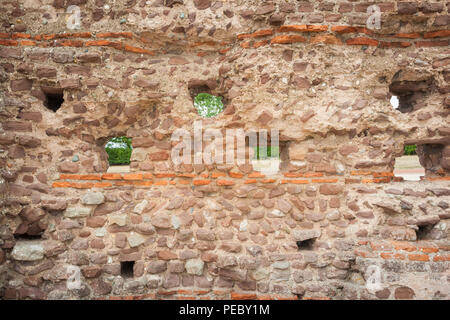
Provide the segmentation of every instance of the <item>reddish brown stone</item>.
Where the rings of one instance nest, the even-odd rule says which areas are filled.
[[[158,252],[158,255],[159,259],[164,260],[174,260],[178,258],[177,254],[174,253],[170,251],[166,250],[162,250]]]
[[[359,148],[357,146],[353,145],[346,145],[339,148],[339,153],[343,155],[344,156],[348,156],[349,154],[358,152]]]
[[[197,9],[200,10],[204,10],[210,7],[211,5],[211,0],[194,0],[194,4]]]
[[[339,185],[329,184],[322,184],[319,189],[319,191],[321,194],[328,195],[335,195],[340,194],[343,190],[343,186]]]
[[[52,68],[45,67],[43,68],[38,68],[36,72],[36,75],[40,78],[52,78],[56,77],[57,73],[56,69]]]
[[[24,120],[30,120],[36,122],[41,122],[42,118],[42,116],[41,112],[21,112],[18,117]]]
[[[307,78],[303,77],[295,76],[292,81],[295,86],[299,89],[307,89],[311,87],[311,84]]]
[[[86,221],[86,225],[89,227],[94,228],[98,228],[104,226],[105,222],[106,222],[106,218],[100,217],[101,216],[97,216],[95,217],[88,217]]]
[[[18,143],[24,147],[33,148],[37,147],[41,145],[41,140],[37,138],[30,136],[19,136],[18,139]]]
[[[42,208],[49,211],[61,211],[66,209],[67,207],[67,201],[65,200],[55,200],[47,199],[42,201]]]
[[[82,268],[82,273],[85,278],[94,278],[100,276],[102,269],[100,266],[88,266]]]
[[[125,248],[127,244],[127,238],[125,234],[122,234],[120,233],[115,236],[115,243],[116,247],[121,248]]]
[[[112,289],[112,288],[111,284],[108,283],[103,280],[104,279],[99,278],[98,279],[92,282],[91,286],[94,291],[94,294],[99,295],[106,295],[110,293]]]
[[[256,121],[262,125],[265,125],[273,119],[273,117],[271,113],[267,111],[263,111],[265,112],[262,112],[256,120]]]
[[[22,49],[20,48],[14,48],[0,47],[0,57],[5,58],[22,59],[23,53]]]
[[[420,4],[420,11],[426,14],[430,13],[441,12],[442,12],[444,7],[442,3],[438,3],[434,2],[433,3],[429,2],[425,2]]]
[[[32,130],[32,126],[31,122],[19,121],[7,121],[2,123],[4,130],[9,131],[27,131],[31,132]]]
[[[15,135],[13,133],[5,132],[7,133],[0,134],[0,144],[3,145],[9,145],[14,143],[15,141]]]
[[[25,151],[23,147],[17,145],[13,145],[8,148],[8,156],[13,159],[21,159],[25,157]]]
[[[1,248],[0,251],[0,265],[1,265],[6,261],[6,257],[5,253]]]
[[[81,87],[80,81],[77,79],[63,79],[65,80],[60,80],[59,83],[62,89],[77,89]]]
[[[77,56],[77,60],[83,63],[99,63],[101,62],[101,58],[98,54],[92,53],[85,53],[83,54],[79,54],[81,55]]]
[[[171,58],[170,58],[168,63],[171,65],[182,65],[187,64],[190,62],[184,58],[180,57],[173,57]]]
[[[275,6],[272,4],[266,4],[268,5],[263,5],[258,7],[255,13],[257,15],[263,15],[271,13],[275,11]]]
[[[401,299],[401,300],[405,299],[409,300],[414,298],[415,294],[413,290],[411,288],[407,287],[399,287],[395,289],[395,294],[394,292],[395,298],[396,299]]]
[[[313,12],[314,10],[314,3],[306,1],[301,1],[299,2],[298,3],[298,12]]]
[[[104,249],[105,247],[105,245],[102,239],[93,239],[90,243],[90,247],[94,249]]]
[[[84,113],[88,110],[87,109],[83,103],[77,103],[73,105],[73,112],[76,113]]]
[[[417,3],[413,2],[398,2],[397,7],[398,5],[398,14],[413,14],[417,12],[418,11],[418,7]]]
[[[446,26],[448,26],[450,23],[450,15],[441,15],[436,17],[434,21],[433,26],[441,27]],[[447,44],[448,46],[448,41]]]
[[[69,162],[66,161],[58,165],[58,168],[60,172],[65,173],[77,173],[79,170],[79,163]]]
[[[165,151],[162,151],[158,152],[152,153],[148,155],[150,160],[153,161],[161,161],[168,160],[169,158],[169,153]]]
[[[32,86],[32,80],[26,79],[22,79],[18,80],[11,80],[10,84],[11,90],[12,91],[21,91],[30,90]]]

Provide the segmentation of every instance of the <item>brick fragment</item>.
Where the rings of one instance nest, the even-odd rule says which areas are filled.
[[[374,46],[378,46],[379,42],[378,40],[372,39],[365,37],[359,37],[355,38],[347,39],[346,42],[347,45],[365,45]]]
[[[327,25],[284,25],[286,26],[282,26],[279,28],[279,32],[291,32],[289,31],[298,32],[321,32],[329,30]]]
[[[290,44],[300,42],[306,42],[306,38],[299,35],[286,35],[284,36],[277,36],[273,38],[272,39],[270,43],[273,44]]]

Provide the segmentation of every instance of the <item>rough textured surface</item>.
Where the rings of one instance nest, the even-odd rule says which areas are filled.
[[[44,250],[41,244],[39,243],[33,242],[29,242],[27,243],[17,243],[14,247],[13,252],[12,250],[11,256],[14,260],[21,261],[34,261],[43,259],[44,255]]]
[[[450,140],[449,4],[443,1],[375,1],[381,8],[381,30],[367,30],[367,1],[162,1],[116,1],[113,7],[105,1],[20,0],[0,2],[0,169],[0,297],[4,299],[80,299],[132,297],[139,299],[189,298],[276,299],[449,299]],[[178,127],[192,132],[196,119],[206,128],[280,129],[281,172],[269,177],[254,171],[251,162],[244,165],[173,165],[171,135]],[[109,137],[125,135],[132,138],[131,174],[106,173],[108,164],[104,146]],[[426,176],[419,182],[404,182],[392,174],[396,156],[402,156],[404,144],[416,144]],[[193,105],[193,95],[200,90],[224,97],[225,110],[213,119],[201,119]],[[68,30],[66,8],[75,3],[81,10],[81,29]],[[67,290],[68,265],[80,268],[82,288]],[[51,95],[63,94],[64,103],[56,112],[47,108]],[[370,289],[372,267],[380,269],[380,287]],[[399,110],[394,110],[388,101],[393,94],[400,98]],[[123,262],[134,262],[130,275],[123,274]],[[298,241],[310,241],[309,247],[298,246]]]

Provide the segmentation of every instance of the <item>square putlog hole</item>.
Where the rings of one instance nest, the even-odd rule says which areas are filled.
[[[54,112],[56,112],[62,105],[64,101],[64,93],[63,89],[57,88],[45,87],[41,88],[45,96],[45,100],[44,103],[45,107]]]
[[[310,238],[312,239],[309,239],[301,241],[297,241],[296,243],[299,250],[312,250],[314,245],[315,240],[317,239],[313,238]]]
[[[129,278],[133,277],[134,273],[134,267],[135,261],[122,261],[121,264],[121,276],[125,278]]]
[[[416,232],[416,240],[420,241],[421,240],[430,240],[431,236],[432,229],[434,228],[434,225],[421,225],[423,226],[419,226],[417,231]]]

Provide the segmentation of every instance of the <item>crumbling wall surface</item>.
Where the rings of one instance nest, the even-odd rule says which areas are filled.
[[[224,1],[196,0],[166,1],[8,0],[0,2],[0,165],[0,296],[4,299],[172,299],[176,298],[289,299],[449,299],[450,145],[449,108],[449,3],[444,1]],[[171,150],[178,143],[170,138],[179,127],[193,133],[193,121],[201,121],[204,129],[280,130],[281,152],[288,160],[279,173],[268,176],[255,171],[250,163],[239,165],[173,164]],[[131,173],[108,174],[104,146],[108,138],[123,135],[133,138]],[[405,144],[417,144],[419,157],[427,175],[419,182],[406,182],[393,176],[393,167]],[[201,89],[223,97],[226,109],[215,118],[202,119],[194,109],[191,93]],[[368,5],[377,4],[381,13],[379,29],[366,28]],[[66,13],[70,4],[80,8],[80,28],[68,28],[72,13]],[[62,94],[64,102],[56,112],[47,108],[50,94]],[[400,98],[399,110],[393,109],[389,101],[392,94]]]

